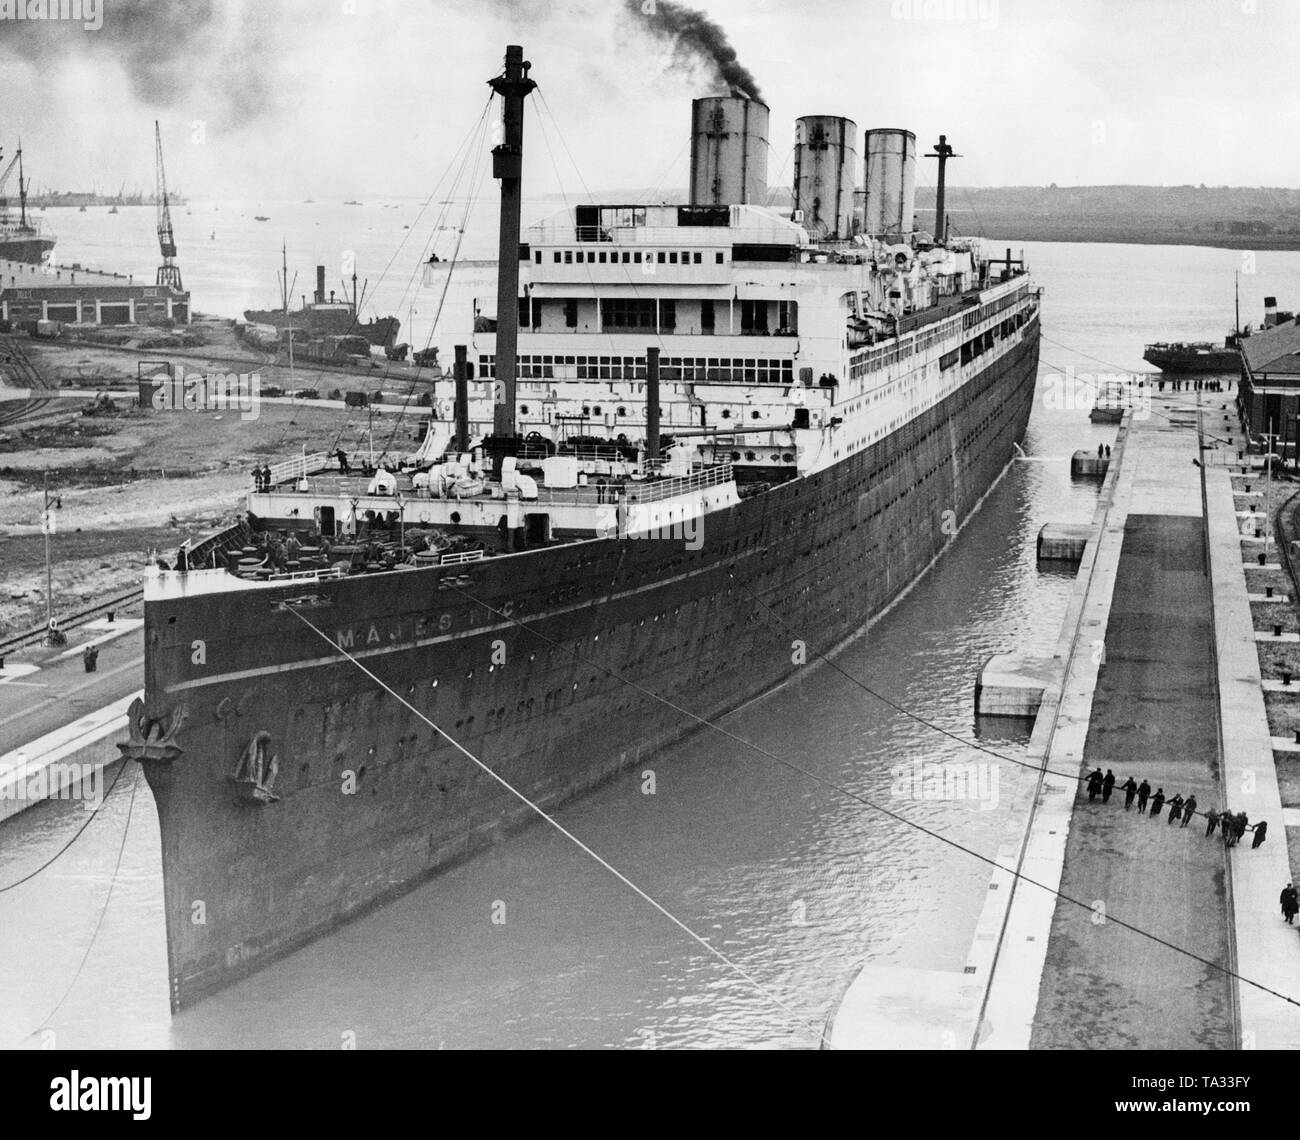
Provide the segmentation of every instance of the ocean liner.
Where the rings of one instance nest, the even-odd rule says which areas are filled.
[[[492,85],[502,102],[503,140],[492,152],[502,197],[497,295],[476,300],[480,321],[455,349],[454,400],[399,469],[342,473],[325,454],[288,459],[249,498],[248,521],[146,579],[146,695],[132,710],[126,755],[141,761],[160,815],[171,1000],[178,1009],[490,844],[533,815],[501,782],[548,810],[651,755],[793,674],[801,640],[812,653],[831,650],[879,613],[929,567],[1010,462],[1030,416],[1038,357],[1040,296],[1019,259],[985,260],[975,242],[914,232],[915,136],[899,129],[865,132],[865,191],[855,187],[857,126],[824,115],[799,120],[793,211],[765,209],[767,106],[734,96],[695,100],[689,203],[582,205],[520,233],[521,158],[530,66],[513,45]]]
[[[27,217],[28,183],[24,178],[22,166],[22,149],[20,143],[13,157],[0,173],[0,260],[28,263],[39,265],[47,261],[56,243],[55,237],[46,230],[38,219]],[[19,210],[17,217],[13,215],[7,195],[7,184],[16,168],[18,176]]]

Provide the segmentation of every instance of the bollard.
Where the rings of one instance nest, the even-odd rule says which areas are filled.
[[[1257,527],[1256,526],[1254,538],[1258,539],[1263,537],[1263,533],[1261,528]]]
[[[1290,672],[1284,671],[1282,673],[1282,683],[1284,687],[1290,686],[1292,675]]]
[[[1266,556],[1263,552],[1257,555],[1258,559],[1258,564],[1262,566],[1266,565]]]
[[[115,611],[111,610],[107,610],[107,622],[111,624],[114,622],[114,615]]]
[[[1266,598],[1272,598],[1274,593],[1274,587],[1268,585],[1265,589]]]
[[[1245,494],[1252,494],[1251,484],[1245,484]]]
[[[1273,633],[1274,637],[1280,638],[1282,634],[1282,626],[1279,624],[1275,624],[1273,628]]]

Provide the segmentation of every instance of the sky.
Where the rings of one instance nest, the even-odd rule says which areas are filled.
[[[660,34],[667,0],[99,0],[98,21],[13,19],[37,0],[0,0],[0,142],[7,160],[21,134],[27,171],[37,185],[61,189],[153,189],[153,122],[161,122],[169,185],[193,198],[426,197],[455,172],[457,148],[474,133],[507,42],[522,43],[540,88],[526,112],[526,186],[535,194],[687,185],[691,98],[726,91],[717,67]],[[699,0],[691,5],[719,25],[771,109],[769,184],[789,182],[794,119],[803,114],[845,114],[859,126],[911,128],[927,150],[942,131],[963,157],[949,166],[952,183],[972,186],[1123,183],[1300,186],[1300,90],[1295,63],[1300,24],[1298,0]],[[933,163],[921,164],[921,184],[933,183]]]

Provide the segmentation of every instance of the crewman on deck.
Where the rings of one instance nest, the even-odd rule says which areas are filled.
[[[1144,779],[1138,788],[1137,796],[1138,800],[1138,808],[1139,814],[1146,814],[1147,802],[1151,792],[1149,783]]]
[[[1126,811],[1130,809],[1134,799],[1138,791],[1138,786],[1130,775],[1122,788],[1125,793],[1125,802],[1124,806]]]
[[[1158,787],[1156,793],[1152,798],[1150,807],[1149,818],[1156,818],[1160,816],[1165,802],[1165,798],[1162,787]]]
[[[1102,795],[1103,803],[1108,802],[1114,788],[1116,778],[1112,770],[1108,769],[1102,783]]]
[[[1089,777],[1087,783],[1088,796],[1090,802],[1094,801],[1097,795],[1101,793],[1103,782],[1103,776],[1099,767]]]
[[[1185,828],[1195,814],[1197,803],[1195,796],[1192,795],[1188,797],[1183,806],[1183,818],[1181,826]]]
[[[346,452],[340,447],[335,454],[338,460],[339,468],[341,474],[349,474],[350,468]]]

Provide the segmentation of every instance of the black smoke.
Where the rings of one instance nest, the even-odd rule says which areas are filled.
[[[78,65],[78,61],[112,62],[127,76],[134,94],[150,108],[164,108],[192,100],[198,87],[232,120],[255,118],[266,105],[268,69],[265,62],[258,9],[242,3],[232,11],[217,0],[186,0],[181,4],[164,0],[98,0],[100,27],[88,31],[82,23],[50,20],[6,21],[0,33],[0,60],[36,64],[44,73]]]
[[[737,54],[721,26],[700,11],[666,0],[625,0],[625,12],[634,21],[638,21],[655,37],[670,43],[678,55],[703,63],[715,73],[717,80],[733,94],[761,101],[760,90],[752,74],[739,62]]]

